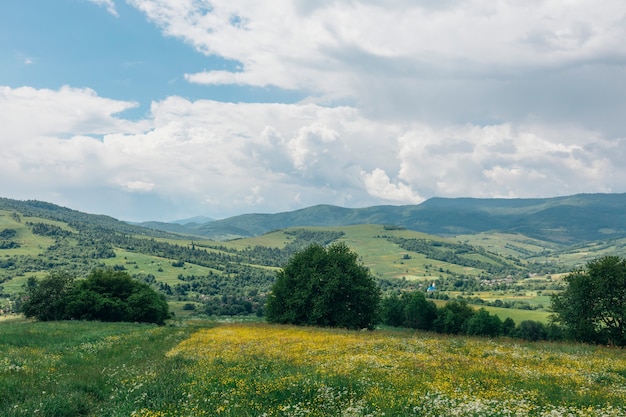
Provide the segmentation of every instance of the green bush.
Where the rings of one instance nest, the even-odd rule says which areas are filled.
[[[94,320],[112,322],[138,322],[162,324],[169,316],[169,308],[164,296],[160,295],[145,283],[133,279],[125,272],[109,269],[93,271],[85,280],[75,280],[71,275],[60,273],[52,274],[48,277],[38,282],[29,279],[27,298],[22,307],[23,313],[28,317],[34,317],[42,321],[75,319],[80,320]]]

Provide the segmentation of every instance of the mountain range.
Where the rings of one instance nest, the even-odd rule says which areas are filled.
[[[20,201],[0,198],[0,206],[7,208],[19,208],[36,215],[54,214],[54,218],[65,221],[80,221],[127,233],[150,234],[166,232],[218,240],[225,240],[258,236],[274,230],[303,226],[338,226],[368,224],[381,224],[446,237],[490,232],[519,234],[545,241],[568,245],[626,237],[626,194],[579,194],[570,196],[532,199],[433,198],[417,205],[390,206],[385,205],[362,208],[346,208],[329,205],[318,205],[293,211],[271,214],[247,214],[216,220],[201,216],[169,223],[161,222],[145,222],[137,224],[129,224],[107,216],[87,214],[41,201]]]
[[[517,199],[491,198],[487,199],[469,198],[432,198],[420,204],[396,206],[385,205],[362,208],[346,208],[329,205],[319,205],[288,212],[272,214],[246,214],[219,220],[168,223],[158,222],[143,222],[138,225],[152,229],[219,240],[257,236],[278,229],[302,226],[337,226],[367,224],[383,224],[445,237],[491,232],[522,234],[533,238],[567,245],[609,239],[626,238],[626,194],[579,194],[570,196],[547,198]]]

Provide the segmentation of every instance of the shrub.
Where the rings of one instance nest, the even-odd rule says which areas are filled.
[[[73,277],[67,274],[56,273],[38,282],[34,280],[29,280],[28,297],[22,308],[23,313],[28,317],[34,317],[42,321],[70,319],[118,322],[122,321],[133,322],[141,322],[161,324],[169,317],[169,308],[164,296],[160,295],[146,284],[133,279],[126,272],[109,269],[107,270],[95,270],[85,280],[75,281]]]

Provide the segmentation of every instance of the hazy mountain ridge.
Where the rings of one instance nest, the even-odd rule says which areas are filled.
[[[246,214],[219,220],[210,220],[200,223],[201,217],[191,218],[190,222],[180,221],[175,223],[151,222],[131,224],[103,215],[88,214],[42,201],[22,201],[0,198],[0,208],[19,211],[27,215],[40,216],[72,223],[78,222],[110,229],[118,232],[151,235],[172,233],[195,236],[218,240],[258,236],[274,230],[303,226],[342,226],[364,224],[392,225],[412,230],[445,237],[491,232],[522,234],[537,239],[564,244],[574,244],[626,237],[626,194],[581,194],[571,196],[537,199],[432,198],[418,205],[393,206],[384,205],[352,209],[329,205],[318,205],[293,211],[271,214]]]
[[[376,206],[352,209],[328,205],[319,205],[293,211],[273,214],[247,214],[200,224],[176,225],[148,222],[141,225],[162,230],[173,231],[215,239],[256,236],[278,229],[302,226],[337,226],[363,224],[382,224],[398,226],[411,230],[447,237],[463,234],[473,234],[485,232],[518,233],[542,240],[570,244],[607,239],[626,237],[626,194],[581,194],[570,196],[549,198],[519,199],[433,198],[418,205],[394,206]]]

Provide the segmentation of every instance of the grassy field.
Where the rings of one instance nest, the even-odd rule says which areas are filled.
[[[207,275],[209,272],[222,273],[217,270],[189,263],[185,263],[183,267],[176,267],[172,265],[174,260],[155,256],[117,249],[115,249],[116,257],[104,260],[103,263],[110,267],[117,265],[121,265],[131,274],[153,274],[158,281],[173,285],[181,282],[178,278],[179,274],[186,275],[198,275],[196,276]]]
[[[23,416],[351,416],[626,416],[626,358],[621,350],[568,344],[540,344],[446,336],[405,331],[380,330],[363,332],[270,325],[258,323],[223,323],[187,320],[160,327],[135,324],[115,324],[78,322],[36,323],[15,319],[0,322],[0,416]]]

